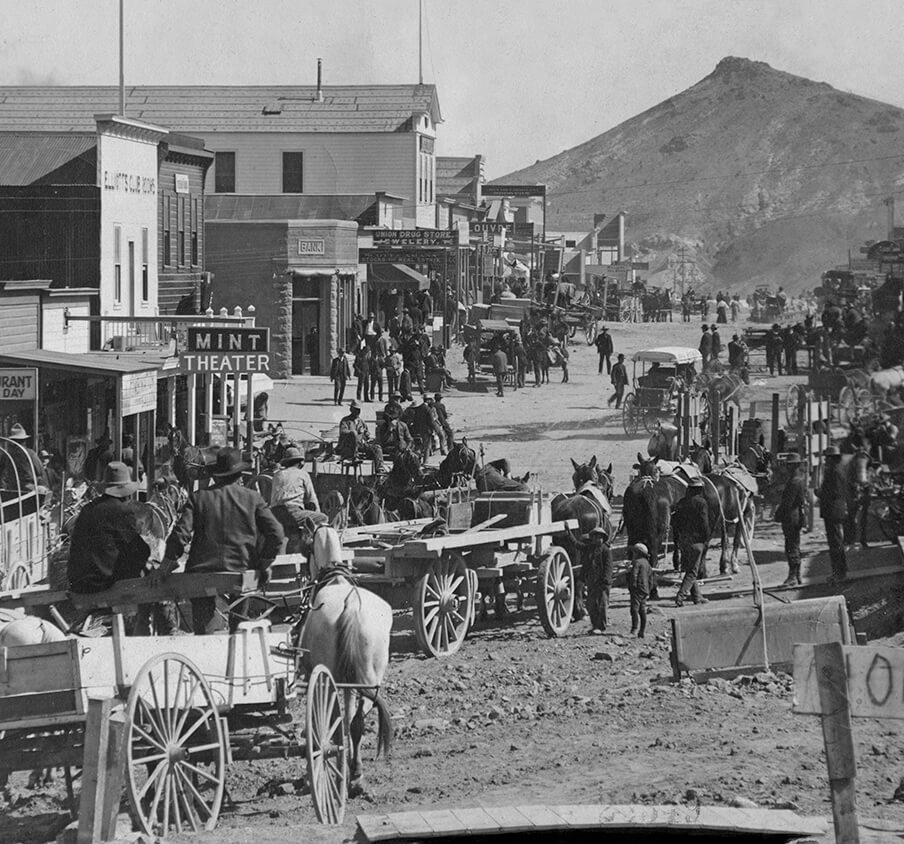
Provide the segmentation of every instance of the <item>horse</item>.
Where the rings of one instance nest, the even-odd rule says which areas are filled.
[[[173,426],[168,436],[169,445],[173,453],[172,464],[173,472],[181,485],[189,492],[193,491],[197,482],[208,477],[208,469],[215,464],[219,446],[212,446],[203,448],[191,444],[179,428]]]
[[[466,437],[457,443],[454,443],[439,466],[436,477],[436,481],[440,488],[449,488],[454,486],[463,487],[468,486],[474,477],[477,466],[477,452],[468,446]]]
[[[354,707],[354,714],[349,725],[351,744],[350,797],[364,793],[360,749],[363,736],[365,717],[374,706],[378,713],[377,756],[381,751],[390,754],[393,735],[390,711],[381,688],[389,660],[392,611],[388,603],[371,591],[358,587],[342,559],[340,537],[330,525],[319,525],[310,535],[308,558],[315,586],[306,615],[292,626],[292,641],[301,649],[300,667],[308,677],[316,665],[323,665],[331,672],[336,683],[354,686],[359,688],[344,688],[344,716],[346,720]]]
[[[551,500],[551,516],[554,521],[573,519],[578,520],[578,529],[556,536],[554,540],[567,551],[577,572],[574,605],[572,616],[575,621],[582,619],[588,610],[593,630],[605,630],[611,584],[612,558],[609,542],[612,535],[609,500],[613,491],[612,464],[604,471],[594,455],[588,463],[580,464],[571,459],[574,470],[572,477],[575,492],[571,494],[558,494]],[[586,585],[587,595],[586,610],[583,598],[583,589]]]
[[[660,421],[657,426],[648,443],[647,450],[649,456],[671,461],[678,461],[679,441],[679,429],[673,424]]]

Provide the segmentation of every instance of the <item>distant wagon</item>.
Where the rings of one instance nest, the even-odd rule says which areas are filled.
[[[646,431],[652,433],[661,420],[674,418],[678,410],[679,396],[691,390],[697,374],[702,367],[702,356],[697,349],[676,346],[639,350],[633,357],[633,391],[626,395],[623,404],[623,426],[627,435],[636,436],[642,424]]]

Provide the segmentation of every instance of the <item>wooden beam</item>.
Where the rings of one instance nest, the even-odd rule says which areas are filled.
[[[122,730],[111,730],[111,718],[115,707],[120,706],[114,698],[89,698],[85,732],[84,757],[77,837],[78,844],[92,844],[99,841],[107,841],[115,832],[115,818],[118,811],[121,788],[122,748]]]
[[[501,529],[485,531],[475,534],[456,534],[420,540],[411,540],[393,551],[393,555],[408,557],[429,557],[439,555],[445,550],[484,546],[497,546],[520,540],[528,540],[541,535],[551,535],[577,529],[579,525],[577,520],[571,519],[539,525],[520,525]]]

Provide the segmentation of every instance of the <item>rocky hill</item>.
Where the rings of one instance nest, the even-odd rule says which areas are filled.
[[[739,291],[757,284],[783,284],[792,291],[813,288],[823,270],[847,261],[849,248],[859,258],[858,247],[867,239],[883,239],[887,232],[885,199],[904,179],[904,110],[771,68],[766,63],[728,56],[701,82],[581,145],[494,181],[501,183],[546,183],[549,187],[549,229],[588,230],[595,212],[627,211],[626,233],[637,260],[650,260],[652,282],[669,284],[682,251],[693,261],[704,283]]]

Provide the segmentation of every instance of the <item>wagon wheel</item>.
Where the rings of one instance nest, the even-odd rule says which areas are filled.
[[[126,752],[126,786],[132,818],[146,835],[166,837],[168,833],[215,828],[224,794],[227,740],[210,686],[195,664],[178,653],[162,653],[148,660],[138,672],[128,697],[125,744]]]
[[[623,425],[625,432],[628,436],[635,436],[638,431],[640,422],[639,415],[636,405],[637,402],[635,394],[632,393],[625,397],[623,404]]]
[[[875,412],[877,409],[873,394],[869,388],[861,387],[856,389],[856,404],[860,415],[871,412]]]
[[[575,592],[575,582],[571,563],[567,552],[559,546],[551,546],[538,568],[536,587],[536,599],[541,623],[548,636],[555,637],[562,635],[567,629],[570,623],[574,604]]]
[[[855,388],[847,385],[839,391],[838,406],[838,419],[840,424],[847,425],[857,418],[859,414],[858,402]]]
[[[415,633],[419,645],[427,656],[442,657],[454,654],[461,646],[469,625],[473,597],[465,564],[461,556],[453,553],[448,557],[431,563],[429,571],[418,580],[414,587],[413,612]]]
[[[308,681],[306,700],[306,751],[309,784],[316,814],[319,821],[326,824],[341,824],[344,817],[347,795],[348,777],[348,741],[345,721],[338,692],[330,672],[324,665],[316,665]]]
[[[627,323],[633,322],[633,305],[630,301],[622,303],[620,306],[619,313],[620,322]]]
[[[325,496],[322,506],[323,513],[328,517],[330,526],[339,529],[344,529],[346,519],[345,500],[341,492],[337,490],[332,490]]]
[[[803,424],[804,418],[804,410],[807,400],[807,390],[802,384],[796,384],[789,387],[786,398],[786,406],[785,410],[786,420],[790,428],[798,428]]]
[[[585,324],[585,338],[588,345],[593,345],[598,335],[598,324],[596,318],[590,317]]]

